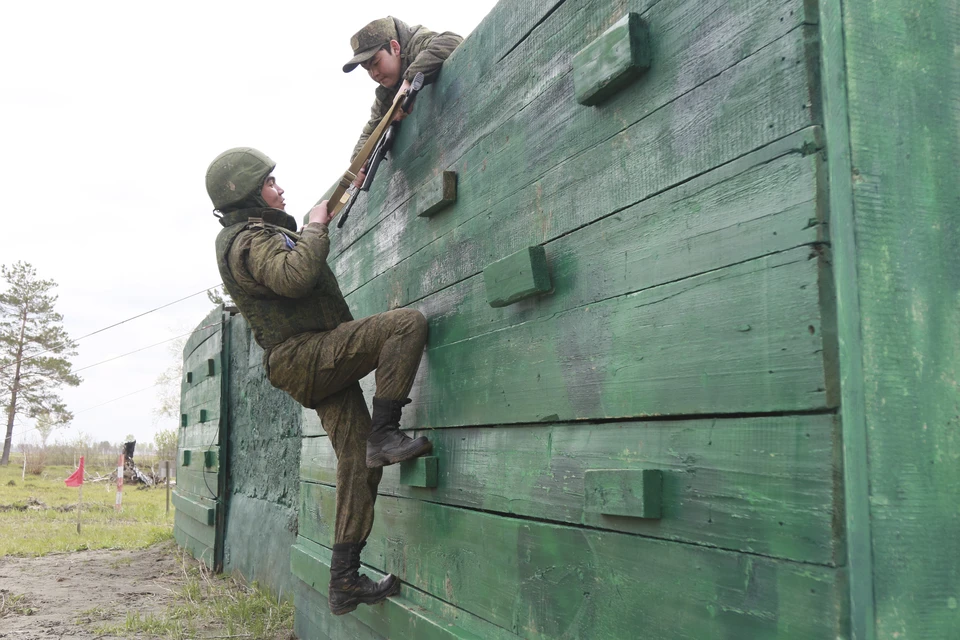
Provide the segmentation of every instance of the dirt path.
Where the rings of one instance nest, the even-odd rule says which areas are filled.
[[[115,636],[98,636],[92,629],[103,623],[123,623],[128,612],[138,611],[142,615],[164,611],[174,600],[173,595],[186,579],[174,542],[156,544],[146,550],[105,550],[55,554],[34,558],[0,557],[0,595],[7,607],[0,606],[0,638],[5,640],[62,639],[114,640]]]

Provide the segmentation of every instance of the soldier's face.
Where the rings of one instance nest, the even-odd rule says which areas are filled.
[[[266,180],[262,188],[261,193],[262,197],[269,207],[282,210],[285,210],[285,202],[282,196],[284,191],[276,182],[275,177],[271,175]]]
[[[400,83],[401,72],[400,45],[396,40],[391,40],[389,50],[383,49],[379,50],[374,57],[361,65],[374,81],[387,88],[393,88]]]

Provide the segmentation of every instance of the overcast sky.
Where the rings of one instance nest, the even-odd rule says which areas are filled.
[[[7,206],[0,235],[0,263],[10,265],[19,260],[33,264],[40,277],[55,280],[66,329],[75,338],[219,283],[212,243],[219,229],[203,184],[206,167],[219,152],[234,146],[256,146],[277,161],[276,177],[286,192],[287,211],[299,218],[347,168],[351,150],[368,115],[375,85],[361,70],[343,75],[341,65],[352,56],[348,37],[369,21],[390,14],[410,23],[468,35],[497,2],[386,1],[368,0],[359,3],[210,1],[118,2],[6,2],[0,32],[0,57],[4,65],[0,96],[0,171],[6,181]],[[62,393],[75,418],[68,430],[54,433],[49,442],[72,439],[81,431],[96,440],[119,441],[130,432],[141,442],[151,442],[156,428],[177,426],[156,421],[151,411],[158,405],[154,381],[173,359],[164,345],[81,372],[83,383]],[[76,370],[189,331],[201,321],[212,305],[203,294],[79,342]],[[32,421],[21,415],[14,427],[14,444],[38,440]]]

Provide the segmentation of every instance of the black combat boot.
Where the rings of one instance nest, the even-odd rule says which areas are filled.
[[[367,443],[366,464],[367,468],[378,468],[418,457],[432,451],[432,444],[426,437],[410,438],[400,430],[399,425],[403,406],[410,403],[411,399],[399,400],[385,400],[374,397],[371,432]]]
[[[377,583],[358,573],[360,566],[360,554],[366,542],[360,543],[346,543],[334,544],[331,565],[331,576],[328,594],[330,611],[335,615],[343,615],[356,609],[359,604],[375,604],[400,591],[400,581],[395,575],[388,575]]]

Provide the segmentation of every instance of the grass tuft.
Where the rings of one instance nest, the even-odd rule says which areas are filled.
[[[185,640],[205,637],[205,631],[212,637],[257,638],[292,638],[294,611],[293,603],[275,598],[256,583],[248,584],[234,577],[213,575],[202,565],[180,552],[185,581],[175,595],[175,602],[163,613],[142,615],[138,612],[130,612],[122,623],[99,625],[93,628],[95,634],[128,637],[143,635],[165,638],[172,640]]]

